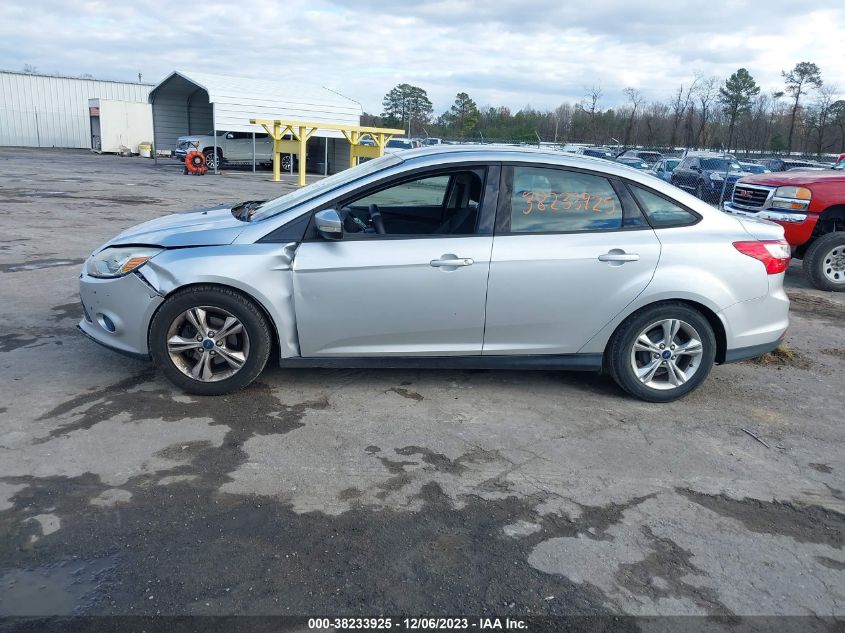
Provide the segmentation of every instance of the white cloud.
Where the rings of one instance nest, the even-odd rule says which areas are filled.
[[[845,69],[840,48],[845,34],[845,9],[814,9],[788,0],[770,0],[764,4],[747,0],[708,6],[700,2],[653,0],[593,0],[568,4],[553,0],[485,2],[358,0],[354,3],[326,0],[306,0],[185,3],[162,2],[132,3],[53,1],[3,4],[0,9],[0,64],[15,71],[30,63],[43,72],[89,73],[97,77],[132,79],[141,71],[146,81],[157,81],[173,69],[201,69],[216,73],[288,78],[329,86],[362,102],[368,111],[380,112],[381,96],[395,84],[406,81],[427,88],[438,112],[447,109],[457,91],[467,90],[479,104],[546,107],[581,98],[587,85],[601,84],[606,105],[622,101],[621,90],[628,85],[638,87],[648,99],[665,99],[680,83],[688,83],[696,73],[725,77],[742,65],[769,91],[782,87],[780,72],[800,61],[813,61],[821,67],[826,82],[845,88]]]

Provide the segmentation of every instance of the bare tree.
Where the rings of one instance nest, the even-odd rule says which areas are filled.
[[[626,87],[623,91],[626,95],[630,103],[630,114],[628,118],[623,139],[623,146],[628,147],[630,143],[634,129],[635,122],[638,110],[641,108],[644,101],[640,91],[632,87]],[[632,144],[636,145],[638,140],[638,134],[633,134],[634,139]]]
[[[582,106],[589,116],[590,135],[592,143],[597,143],[597,129],[596,120],[598,108],[598,103],[604,93],[599,85],[594,85],[586,89],[584,100],[587,104]]]
[[[671,148],[675,147],[677,140],[677,134],[681,121],[686,113],[692,100],[693,91],[696,89],[698,78],[695,78],[691,84],[685,89],[682,83],[676,92],[675,92],[669,105],[672,112],[672,124],[669,144]]]
[[[838,90],[836,86],[824,85],[817,89],[817,98],[813,107],[813,130],[815,133],[815,146],[816,154],[820,156],[823,152],[833,145],[833,143],[825,144],[825,138],[827,129],[831,123],[833,113],[831,108]]]
[[[706,128],[711,112],[711,107],[718,96],[719,80],[714,75],[706,78],[702,78],[698,83],[696,94],[700,108],[699,126],[695,136],[695,143],[696,147],[707,146]]]

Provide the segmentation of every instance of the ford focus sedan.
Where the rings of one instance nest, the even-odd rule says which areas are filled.
[[[244,388],[260,374],[271,357],[283,367],[508,368],[606,371],[627,393],[650,402],[669,401],[689,393],[704,381],[714,365],[758,356],[778,346],[788,325],[788,300],[781,286],[790,253],[779,225],[726,215],[676,188],[637,170],[599,159],[538,150],[449,146],[437,146],[386,155],[270,201],[256,201],[166,216],[129,229],[93,252],[81,272],[82,333],[113,350],[152,360],[171,381],[186,391],[211,396]]]

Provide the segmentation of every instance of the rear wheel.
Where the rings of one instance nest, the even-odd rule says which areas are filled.
[[[822,236],[816,239],[805,252],[803,260],[803,269],[813,286],[820,289],[830,291],[845,291],[845,232],[833,232]]]
[[[149,347],[154,362],[173,383],[187,391],[203,395],[219,395],[236,391],[248,385],[260,374],[266,364],[271,346],[270,327],[262,311],[248,298],[233,290],[211,286],[198,286],[179,291],[167,299],[153,318],[149,336]]]
[[[651,402],[669,402],[690,393],[704,381],[712,368],[716,351],[716,341],[712,327],[703,315],[687,305],[676,303],[666,303],[647,308],[633,315],[621,325],[611,340],[607,352],[607,361],[611,375],[620,387],[633,396]]]
[[[290,154],[282,154],[280,162],[280,167],[281,171],[285,172],[290,171],[291,167],[292,158]]]

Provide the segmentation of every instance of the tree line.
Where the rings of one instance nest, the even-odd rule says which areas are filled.
[[[437,116],[425,89],[405,83],[397,85],[384,96],[381,115],[363,114],[362,124],[402,127],[409,136],[495,142],[528,142],[587,143],[601,145],[639,146],[666,150],[681,147],[751,153],[781,153],[794,152],[812,155],[845,152],[845,100],[837,98],[837,88],[824,83],[819,67],[813,62],[799,62],[790,70],[782,72],[783,89],[768,93],[763,91],[746,68],[740,68],[723,81],[711,76],[697,75],[674,90],[666,100],[647,102],[640,91],[630,87],[624,89],[625,103],[605,108],[601,85],[586,88],[582,99],[576,103],[563,103],[553,110],[539,110],[527,105],[515,113],[505,106],[480,106],[465,92],[458,93],[449,109]]]

